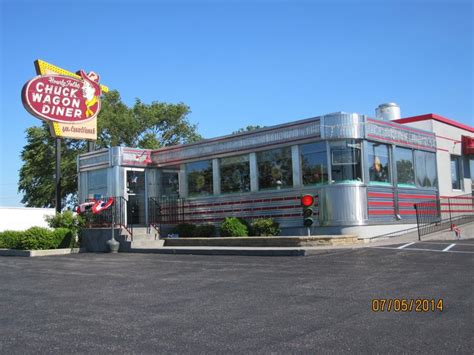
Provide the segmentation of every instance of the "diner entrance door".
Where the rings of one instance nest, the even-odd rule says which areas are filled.
[[[126,189],[128,197],[127,216],[127,225],[146,225],[146,181],[144,169],[126,169]]]

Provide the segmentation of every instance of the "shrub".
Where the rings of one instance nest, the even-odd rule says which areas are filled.
[[[77,242],[76,243],[75,235],[70,229],[66,228],[58,228],[53,231],[53,236],[55,248],[71,248],[79,246]]]
[[[76,214],[71,211],[65,211],[62,213],[57,213],[53,216],[45,216],[45,220],[51,228],[67,228],[73,232],[73,234],[77,234],[82,228],[85,224],[84,218]]]
[[[46,228],[38,227],[32,227],[25,231],[7,231],[0,233],[0,248],[28,250],[36,250],[51,249],[73,247],[75,242],[73,234],[68,228],[59,228],[55,230],[50,230]]]
[[[15,231],[7,230],[3,232],[0,232],[0,248],[13,249],[18,249],[19,245],[20,236],[25,232],[21,231]]]
[[[248,236],[248,230],[246,226],[237,218],[233,217],[227,217],[221,225],[220,230],[220,235],[223,237],[241,237]]]
[[[237,218],[242,224],[246,226],[247,230],[247,234],[248,236],[252,236],[255,235],[251,224],[250,222],[242,218],[238,217]]]
[[[253,220],[251,225],[255,236],[278,236],[281,231],[279,227],[279,223],[275,222],[272,218],[263,218],[259,219]]]
[[[211,224],[206,224],[202,225],[197,225],[194,231],[193,236],[199,238],[213,237],[215,234],[215,226]]]
[[[175,233],[179,235],[179,237],[193,237],[196,227],[196,225],[188,223],[182,223],[173,228],[172,233]]]

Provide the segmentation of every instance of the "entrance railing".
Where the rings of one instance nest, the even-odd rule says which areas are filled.
[[[467,194],[467,195],[448,197],[444,197],[437,200],[431,200],[415,204],[417,221],[418,235],[420,241],[422,236],[447,229],[453,230],[456,226],[474,221],[474,195]]]
[[[162,225],[175,225],[184,222],[184,206],[185,200],[181,198],[169,197],[150,197],[148,203],[148,210],[149,226],[160,232]]]
[[[86,226],[89,228],[110,228],[113,222],[114,226],[122,228],[129,234],[133,241],[133,225],[126,223],[127,209],[129,208],[128,200],[121,196],[114,197],[114,203],[107,209],[97,214],[93,214],[91,211],[85,212]],[[87,201],[93,201],[91,198]],[[104,198],[105,200],[109,198]]]

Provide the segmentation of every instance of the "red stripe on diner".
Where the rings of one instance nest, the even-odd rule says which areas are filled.
[[[433,151],[437,149],[432,147],[413,144],[412,144],[398,140],[391,139],[384,137],[379,136],[372,134],[367,134],[368,137],[371,137],[387,141],[395,143],[400,143],[406,146],[409,146],[415,148],[421,148]]]
[[[424,195],[406,194],[398,194],[399,198],[405,198],[422,199],[436,199],[436,195]]]
[[[297,214],[284,214],[280,215],[266,215],[252,216],[252,218],[282,218],[302,217],[301,215]],[[189,222],[200,222],[221,221],[225,219],[226,218],[220,217],[216,217],[218,218],[211,218],[191,219],[187,219],[184,221]]]
[[[390,215],[388,214],[394,215],[394,213],[395,213],[393,209],[389,210],[370,210],[368,211],[369,215]]]
[[[394,204],[394,202],[392,201],[369,201],[368,204],[370,206],[393,206]]]
[[[258,203],[265,202],[280,201],[299,200],[297,196],[295,197],[289,197],[275,198],[256,200],[244,200],[238,201],[218,202],[212,203],[194,204],[190,203],[185,206],[186,207],[200,208],[205,207],[210,207],[221,206],[230,205],[241,204]]]
[[[449,152],[449,150],[440,148],[437,148],[438,152],[439,151]]]
[[[370,197],[389,197],[393,198],[394,194],[392,193],[381,193],[369,192],[368,195]]]
[[[416,214],[416,210],[412,209],[414,210],[400,210],[399,213],[401,215],[411,215]],[[426,211],[427,214],[435,214],[438,212],[434,211]],[[425,214],[425,211],[424,212]],[[432,212],[434,213],[431,213]]]
[[[300,208],[300,206],[296,206],[291,205],[287,206],[276,206],[258,207],[252,208],[230,209],[221,209],[213,210],[196,211],[194,210],[190,211],[186,211],[182,214],[188,215],[201,214],[210,214],[233,213],[246,212],[259,211],[274,210],[281,209],[279,210],[286,209],[291,209]],[[165,208],[161,210],[164,212],[169,211],[167,210],[169,209]]]

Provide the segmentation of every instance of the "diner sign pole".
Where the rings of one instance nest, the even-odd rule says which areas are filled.
[[[61,203],[61,138],[56,138],[56,143],[55,147],[56,157],[55,186],[56,204],[56,211],[57,213],[61,213],[62,208]]]

